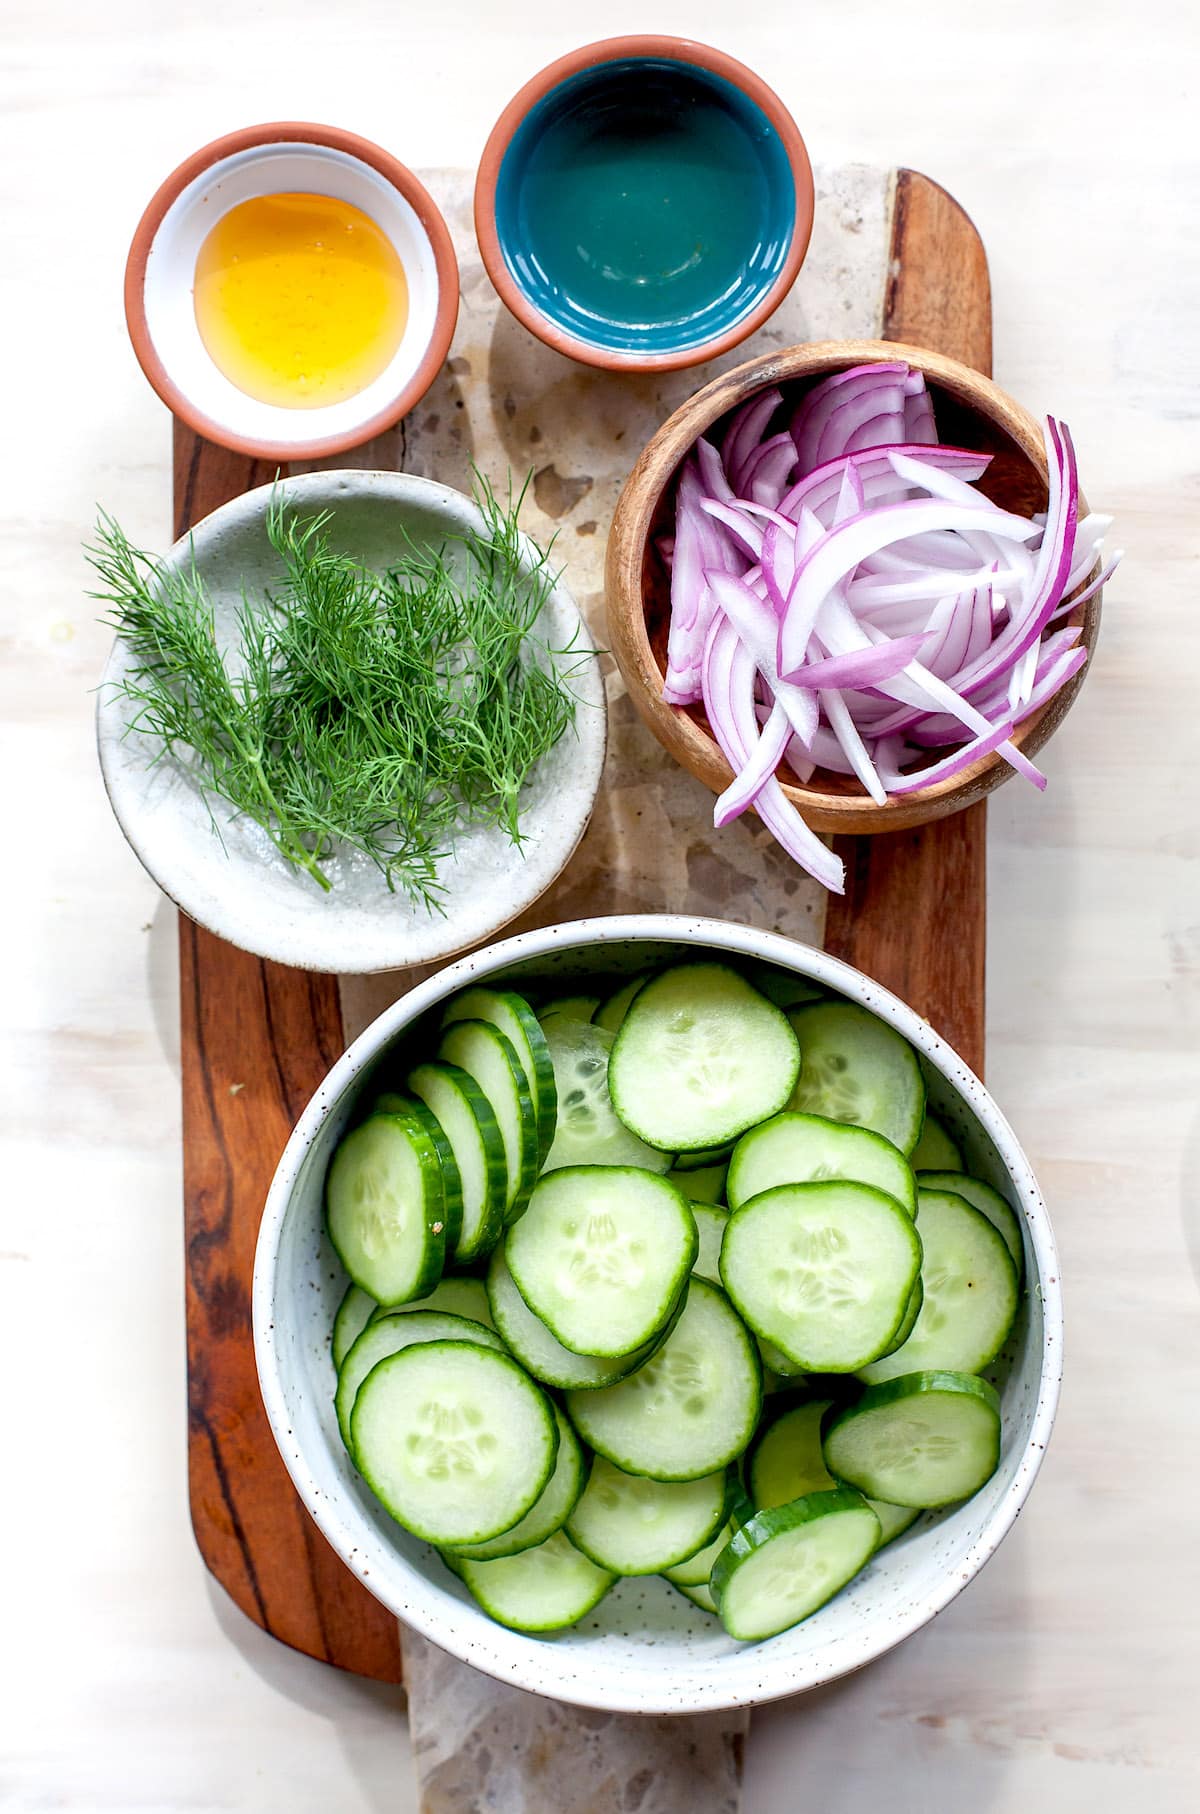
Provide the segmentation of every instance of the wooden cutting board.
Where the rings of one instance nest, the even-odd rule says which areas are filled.
[[[251,1332],[251,1275],[259,1218],[275,1166],[299,1113],[345,1045],[337,978],[293,970],[247,955],[179,916],[185,1217],[189,1488],[193,1528],[206,1566],[248,1616],[282,1642],[331,1664],[387,1682],[402,1679],[397,1622],[341,1564],[302,1508],[275,1448],[258,1391]],[[949,1039],[978,1074],[984,1066],[985,805],[956,818],[893,836],[839,841],[849,874],[846,895],[828,903],[823,944],[903,997]],[[929,178],[902,169],[888,188],[890,255],[878,261],[883,336],[931,347],[990,373],[991,309],[986,256],[973,224],[953,199]],[[232,496],[272,479],[276,470],[213,446],[176,421],[174,435],[174,525],[176,537]],[[551,462],[538,468],[538,500],[557,516],[575,484]],[[357,456],[353,464],[404,464],[404,430]],[[479,273],[464,268],[464,308],[469,312]],[[852,331],[826,318],[806,338]],[[602,537],[607,524],[585,519],[574,533]],[[591,890],[587,912],[620,910]],[[542,924],[561,915],[562,891],[549,899]],[[505,395],[502,412],[515,417],[521,399]],[[803,938],[809,927],[779,923]],[[502,320],[496,337],[516,329]]]

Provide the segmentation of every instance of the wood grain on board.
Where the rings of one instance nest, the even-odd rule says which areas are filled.
[[[343,1037],[335,978],[284,968],[244,954],[180,916],[181,1020],[189,1405],[189,1478],[192,1522],[205,1564],[249,1618],[298,1650],[363,1675],[398,1682],[401,1664],[397,1623],[341,1564],[304,1511],[274,1446],[257,1386],[250,1319],[251,1274],[259,1220],[275,1164],[301,1110],[341,1050]],[[985,806],[979,805],[949,820],[891,836],[838,841],[849,871],[846,897],[829,903],[825,945],[906,998],[981,1071],[983,1052]],[[925,177],[903,170],[898,177],[883,333],[953,355],[983,371],[990,370],[990,296],[985,254],[973,225],[951,197]],[[223,502],[274,477],[274,469],[216,447],[175,423],[175,527],[177,535]]]
[[[846,895],[829,899],[824,948],[866,972],[911,1004],[950,1042],[979,1076],[983,1074],[984,1042],[986,911],[986,802],[953,816],[909,831],[834,841],[847,867]],[[898,171],[889,268],[882,336],[937,350],[991,375],[991,302],[986,253],[972,221],[945,190],[917,172]]]
[[[206,1566],[248,1617],[290,1646],[365,1676],[398,1682],[401,1665],[397,1622],[342,1564],[305,1512],[276,1449],[259,1392],[251,1329],[251,1278],[260,1217],[274,1169],[300,1112],[344,1047],[336,979],[259,960],[179,916],[190,1509],[194,1532]],[[273,478],[275,469],[214,446],[177,421],[174,442],[176,535],[229,499]]]

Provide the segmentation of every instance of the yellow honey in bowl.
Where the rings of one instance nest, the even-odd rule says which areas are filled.
[[[399,347],[408,316],[408,288],[403,265],[389,239],[365,212],[337,198],[304,192],[253,197],[231,208],[208,233],[197,258],[194,286],[195,317],[203,343],[217,367],[244,393],[266,404],[315,409],[355,396],[383,372]]]

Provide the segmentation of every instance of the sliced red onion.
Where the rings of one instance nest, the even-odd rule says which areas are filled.
[[[884,363],[853,368],[830,376],[813,387],[808,393],[794,415],[791,426],[796,445],[801,473],[806,473],[821,462],[817,451],[824,431],[831,417],[851,399],[878,393],[882,389],[891,389],[897,379],[902,381],[910,370],[905,363]],[[846,452],[844,446],[834,452]]]
[[[745,463],[759,445],[771,418],[782,403],[782,394],[776,389],[770,389],[751,398],[734,415],[721,448],[722,459],[730,484],[740,496],[743,491],[742,473]]]
[[[776,700],[761,731],[748,751],[746,761],[728,788],[718,797],[714,811],[714,824],[719,827],[738,816],[754,803],[769,779],[775,775],[792,735],[792,729],[782,702]]]

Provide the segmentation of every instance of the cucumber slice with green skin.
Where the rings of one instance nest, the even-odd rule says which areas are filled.
[[[658,1341],[647,1344],[628,1355],[606,1359],[579,1355],[564,1347],[526,1304],[510,1274],[503,1242],[493,1253],[487,1277],[487,1292],[494,1320],[512,1354],[541,1383],[565,1389],[591,1390],[614,1384],[648,1359]]]
[[[335,1314],[331,1342],[331,1355],[334,1368],[338,1370],[354,1341],[379,1307],[375,1299],[357,1285],[351,1284],[344,1295]]]
[[[462,1560],[482,1561],[513,1555],[542,1543],[564,1526],[587,1483],[590,1466],[567,1419],[557,1406],[552,1405],[558,1436],[558,1448],[553,1472],[531,1510],[511,1529],[483,1544],[461,1548],[454,1553]]]
[[[614,1035],[620,1028],[634,999],[647,980],[647,974],[640,974],[627,982],[598,1006],[593,1015],[594,1023]]]
[[[408,1347],[380,1361],[361,1384],[350,1420],[352,1450],[358,1469],[388,1512],[414,1534],[441,1547],[482,1543],[508,1530],[532,1508],[552,1474],[557,1454],[557,1430],[549,1401],[514,1359],[474,1342],[437,1340]]]
[[[659,1152],[631,1133],[617,1116],[609,1097],[608,1066],[615,1035],[592,1023],[556,1015],[547,1021],[546,1034],[557,1086],[558,1118],[552,1145],[543,1164],[543,1173],[574,1165],[625,1165],[665,1174],[672,1164],[671,1155]]]
[[[708,1544],[725,1521],[726,1485],[724,1470],[696,1480],[667,1483],[625,1473],[601,1456],[594,1461],[588,1484],[565,1526],[573,1544],[600,1566],[625,1577],[653,1574],[684,1561]]]
[[[892,1338],[889,1348],[881,1359],[900,1348],[907,1340],[913,1329],[923,1304],[924,1292],[922,1281],[919,1276],[913,1288],[906,1311],[901,1323]]]
[[[757,1515],[738,1530],[714,1565],[710,1584],[722,1623],[731,1636],[742,1641],[761,1641],[795,1625],[823,1606],[855,1576],[879,1545],[879,1521],[859,1493],[843,1487],[811,1494]]]
[[[755,1337],[763,1367],[777,1383],[768,1386],[764,1380],[764,1391],[775,1391],[783,1389],[795,1389],[797,1383],[808,1379],[808,1370],[794,1362],[770,1342],[760,1337]]]
[[[895,1199],[865,1184],[834,1181],[777,1187],[761,1194],[730,1215],[721,1254],[722,1280],[734,1304],[758,1336],[776,1346],[796,1367],[818,1372],[853,1372],[885,1351],[904,1318],[921,1263],[921,1243],[912,1219]]]
[[[522,1067],[533,1104],[540,1160],[544,1161],[554,1139],[557,1105],[554,1069],[544,1033],[532,1009],[522,996],[514,992],[499,992],[480,987],[466,989],[450,1003],[443,1017],[443,1027],[464,1020],[478,1020],[495,1026],[509,1041]]]
[[[691,1201],[720,1205],[724,1204],[727,1166],[723,1163],[685,1171],[673,1168],[666,1174],[670,1182],[675,1183]]]
[[[882,1548],[909,1529],[920,1515],[920,1508],[896,1506],[886,1502],[867,1497],[866,1503],[871,1507],[880,1523],[881,1533],[878,1547]]]
[[[712,1539],[693,1555],[678,1564],[662,1570],[663,1575],[672,1585],[682,1588],[701,1586],[707,1587],[713,1564],[738,1527],[737,1521],[727,1518]],[[747,1516],[752,1515],[752,1509],[747,1508]]]
[[[828,995],[822,986],[797,974],[769,966],[762,966],[752,971],[751,980],[760,992],[776,1005],[786,1010],[796,1006],[829,999]]]
[[[723,1293],[703,1279],[692,1277],[683,1311],[674,1330],[646,1364],[617,1384],[599,1391],[569,1393],[567,1412],[584,1441],[624,1471],[666,1481],[695,1479],[724,1467],[747,1446],[761,1411],[761,1372],[757,1351],[746,1329]]]
[[[504,1345],[500,1337],[486,1326],[447,1312],[417,1309],[390,1312],[368,1324],[349,1349],[340,1368],[334,1401],[335,1411],[344,1443],[351,1449],[351,1421],[354,1405],[363,1382],[382,1360],[412,1345],[439,1340],[471,1341],[504,1352]]]
[[[916,1211],[916,1184],[910,1164],[890,1141],[870,1130],[808,1114],[784,1112],[745,1134],[734,1148],[726,1183],[727,1201],[733,1210],[764,1191],[780,1185],[839,1180],[866,1183],[894,1197],[913,1216]]]
[[[790,1408],[763,1431],[748,1457],[747,1477],[752,1501],[757,1510],[769,1510],[811,1493],[826,1490],[837,1484],[824,1462],[821,1444],[821,1423],[833,1400],[816,1399]]]
[[[699,1241],[688,1201],[661,1177],[630,1167],[581,1166],[550,1172],[538,1182],[524,1215],[506,1234],[507,1265],[525,1303],[563,1345],[576,1353],[606,1358],[627,1355],[653,1338],[668,1320],[695,1258]]]
[[[681,1153],[722,1146],[785,1105],[797,1080],[800,1052],[786,1016],[733,971],[718,963],[702,962],[674,966],[649,980],[635,999],[618,1034],[609,1064],[609,1085],[615,1109],[627,1126],[653,1147]]]
[[[351,1280],[383,1305],[397,1305],[430,1291],[441,1275],[445,1252],[445,1213],[442,1169],[437,1150],[424,1123],[411,1116],[377,1114],[342,1138],[329,1167],[325,1192],[326,1225],[331,1242]]]
[[[691,1584],[682,1583],[664,1575],[674,1589],[695,1605],[708,1613],[716,1615],[717,1610],[715,1601],[706,1582]]]
[[[615,1574],[600,1568],[578,1550],[560,1530],[542,1544],[506,1558],[486,1561],[459,1560],[456,1570],[481,1607],[500,1624],[519,1631],[537,1633],[561,1630],[573,1625],[596,1606],[616,1580]]]
[[[417,1311],[439,1311],[462,1317],[481,1324],[490,1329],[495,1328],[485,1285],[481,1279],[461,1277],[443,1277],[431,1292],[424,1297],[407,1304],[387,1309],[377,1305],[369,1320],[374,1321],[382,1317],[407,1314]]]
[[[932,1509],[966,1499],[990,1478],[999,1462],[1001,1423],[998,1397],[990,1385],[975,1376],[951,1371],[911,1373],[869,1388],[855,1404],[838,1413],[826,1429],[823,1446],[827,1466],[835,1476],[888,1505]]]
[[[522,1214],[538,1170],[537,1127],[533,1101],[518,1055],[507,1037],[487,1021],[459,1021],[444,1029],[438,1049],[438,1059],[467,1071],[484,1094],[499,1125],[504,1151],[506,1170],[504,1221],[509,1224]]]
[[[916,1226],[924,1248],[921,1271],[924,1296],[920,1310],[907,1341],[858,1371],[870,1385],[905,1374],[941,1369],[970,1374],[981,1372],[999,1353],[1015,1319],[1020,1297],[1016,1271],[1004,1240],[988,1219],[958,1196],[948,1192],[920,1190]]]
[[[912,1151],[920,1135],[925,1115],[925,1085],[915,1053],[898,1033],[863,1007],[842,1001],[825,1001],[792,1010],[788,1017],[801,1046],[802,1064],[798,1083],[788,1105],[793,1110],[867,1128],[885,1137],[905,1155]]]
[[[436,1150],[442,1171],[445,1254],[452,1257],[460,1239],[463,1210],[463,1190],[461,1178],[453,1150],[437,1118],[420,1099],[395,1092],[389,1092],[377,1098],[372,1114],[399,1114],[413,1117],[424,1126]]]
[[[600,996],[586,994],[554,998],[544,1004],[537,1012],[538,1021],[544,1028],[547,1020],[555,1016],[589,1023],[601,1005]]]
[[[726,1143],[722,1146],[688,1152],[680,1152],[674,1169],[684,1172],[703,1170],[720,1165],[728,1166],[733,1147]]]
[[[1019,1283],[1024,1271],[1024,1248],[1019,1217],[1002,1195],[986,1182],[961,1172],[923,1171],[917,1180],[919,1189],[948,1191],[959,1196],[988,1219],[1003,1238],[1016,1268]]]
[[[720,1287],[720,1253],[729,1214],[725,1209],[701,1203],[692,1203],[690,1207],[696,1224],[699,1246],[692,1270],[694,1274]]]
[[[437,1120],[454,1155],[462,1187],[463,1201],[460,1229],[452,1254],[455,1264],[466,1264],[490,1251],[502,1230],[507,1184],[507,1172],[504,1144],[498,1121],[484,1092],[467,1072],[453,1065],[429,1063],[416,1067],[406,1081],[409,1090]]]
[[[960,1149],[940,1121],[927,1112],[919,1140],[911,1152],[911,1164],[914,1171],[919,1170],[943,1172],[962,1172],[964,1168]]]

